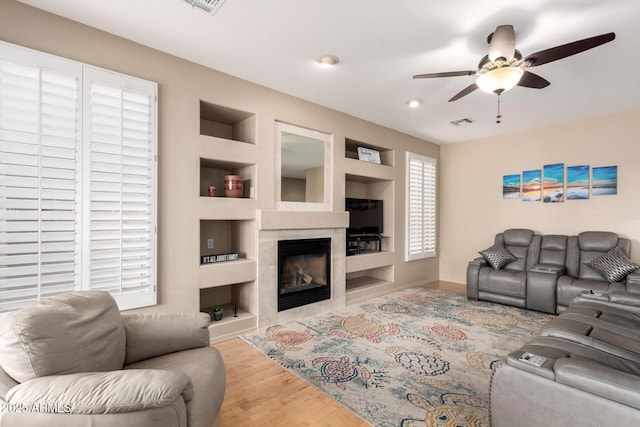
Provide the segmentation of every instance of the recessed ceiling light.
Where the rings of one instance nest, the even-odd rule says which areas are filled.
[[[337,56],[329,54],[325,54],[318,57],[316,61],[317,61],[317,63],[324,67],[331,67],[339,63],[339,59]]]
[[[410,100],[406,103],[412,108],[416,108],[420,106],[422,102],[420,102],[422,101],[417,99],[414,99]]]

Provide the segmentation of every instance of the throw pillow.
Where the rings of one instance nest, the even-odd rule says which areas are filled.
[[[479,252],[487,261],[493,268],[497,270],[500,269],[506,265],[517,260],[517,258],[513,255],[501,244],[496,244],[488,248]]]
[[[600,255],[587,263],[588,266],[595,270],[605,278],[610,283],[622,281],[627,275],[640,267],[631,261],[618,247],[615,247],[607,252]]]

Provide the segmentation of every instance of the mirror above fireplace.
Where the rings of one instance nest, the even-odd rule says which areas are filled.
[[[330,184],[331,135],[320,132],[276,121],[276,208],[282,210],[330,210]]]

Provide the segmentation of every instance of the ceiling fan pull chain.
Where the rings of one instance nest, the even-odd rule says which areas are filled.
[[[499,124],[501,123],[501,117],[502,117],[500,113],[500,93],[498,93],[498,101],[497,105],[498,113],[496,117],[496,123]]]

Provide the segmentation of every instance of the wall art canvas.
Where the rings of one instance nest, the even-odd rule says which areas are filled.
[[[522,176],[522,201],[541,201],[541,169],[535,170],[523,171]]]
[[[589,165],[582,165],[578,166],[571,166],[567,167],[567,186],[566,190],[567,196],[567,200],[578,200],[589,199],[589,174],[590,170]]]
[[[613,195],[617,194],[617,166],[607,166],[605,167],[594,167],[592,173],[592,195]]]
[[[503,199],[516,199],[520,197],[520,175],[519,174],[515,175],[503,175]]]
[[[552,164],[543,166],[543,202],[547,203],[562,202],[564,201],[564,166],[563,162],[558,164]]]

